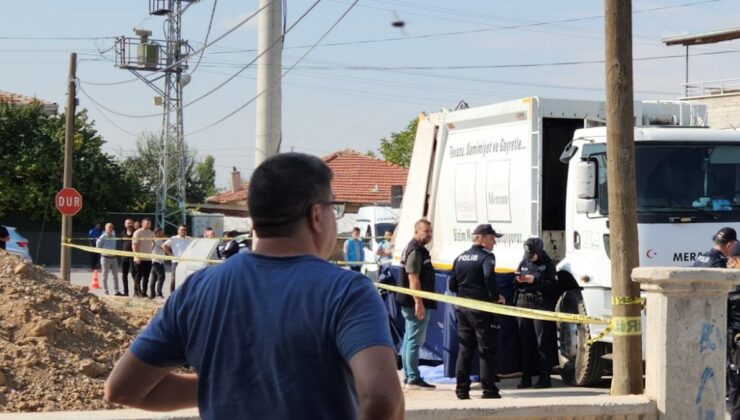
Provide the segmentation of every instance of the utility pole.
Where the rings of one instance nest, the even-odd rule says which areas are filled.
[[[63,183],[63,188],[68,188],[72,187],[73,172],[73,157],[74,125],[76,110],[76,78],[77,54],[73,51],[70,56],[67,97],[67,104],[65,114],[65,133],[64,156]],[[72,216],[63,215],[62,219],[60,271],[62,280],[70,282],[71,248],[64,246],[68,239],[72,237]]]
[[[186,163],[185,142],[183,125],[183,88],[190,80],[190,75],[186,73],[188,67],[186,61],[190,48],[188,42],[182,39],[182,15],[196,0],[149,0],[149,14],[155,16],[165,16],[165,40],[151,40],[152,31],[135,27],[134,31],[138,38],[126,37],[119,37],[116,44],[117,60],[116,66],[130,71],[158,94],[155,103],[162,106],[161,155],[158,164],[158,182],[156,190],[155,226],[163,228],[186,222]],[[141,72],[156,72],[164,74],[164,87],[160,88],[153,82],[159,78],[147,79]],[[175,150],[170,146],[174,139]],[[172,175],[176,168],[176,175]]]
[[[612,282],[612,312],[615,323],[613,330],[613,367],[612,394],[617,395],[642,394],[643,388],[641,335],[641,306],[639,301],[640,289],[639,284],[631,281],[631,271],[639,265],[637,226],[635,165],[634,152],[634,123],[633,100],[631,0],[605,0],[606,76],[607,155],[611,274]]]
[[[283,30],[283,6],[281,0],[260,0],[259,5],[262,10],[259,16],[258,49],[259,58],[257,64],[257,80],[256,89],[257,93],[256,108],[255,168],[267,158],[279,152],[281,140],[281,61],[283,43],[281,39]]]

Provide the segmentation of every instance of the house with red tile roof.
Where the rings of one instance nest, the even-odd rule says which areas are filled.
[[[332,189],[338,201],[346,203],[346,212],[354,213],[361,207],[371,205],[390,205],[392,201],[392,186],[398,186],[401,190],[405,187],[409,169],[351,150],[345,150],[333,153],[323,158],[324,162],[332,169],[334,176],[332,183]]]
[[[409,169],[351,150],[344,150],[335,152],[322,158],[334,173],[331,187],[338,201],[346,203],[346,213],[356,213],[360,207],[372,205],[390,205],[392,201],[392,187],[399,186],[395,189],[402,191],[405,187]],[[232,182],[231,189],[207,198],[205,204],[198,206],[201,211],[213,212],[221,210],[227,214],[247,216],[247,198],[248,183],[242,183],[239,173],[234,169],[232,173]],[[238,214],[231,213],[236,210]]]
[[[38,104],[42,106],[42,111],[47,115],[55,115],[58,111],[58,104],[36,98],[4,91],[0,91],[0,104],[8,104],[14,106],[26,106]]]

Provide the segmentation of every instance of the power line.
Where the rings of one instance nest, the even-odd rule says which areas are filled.
[[[129,79],[121,81],[111,82],[100,82],[80,81],[81,84],[99,86],[111,86],[125,84],[133,82],[141,79],[137,78],[132,78],[134,79]],[[154,82],[166,76],[163,74],[157,77],[150,80],[150,82]]]
[[[282,41],[284,35],[277,39],[274,43],[235,73],[217,86],[191,101],[181,106],[179,109],[183,109],[198,102],[208,96],[212,94],[233,80],[258,60],[263,55]],[[161,113],[145,114],[128,114],[113,110],[95,101],[97,104],[110,112],[120,116],[131,118],[147,118],[158,117],[162,115]],[[318,4],[322,0],[316,0],[291,26],[286,29],[285,34],[289,32],[309,14]],[[204,49],[216,42],[225,35],[225,34],[202,47],[199,51]],[[249,17],[250,18],[256,15],[260,10],[264,9],[267,5],[261,8]],[[94,101],[87,93],[83,91],[87,97]],[[117,82],[121,84],[126,82]]]
[[[350,41],[339,42],[322,44],[320,47],[358,45],[385,42],[403,41],[407,40],[461,35],[468,34],[513,29],[521,29],[536,26],[556,26],[561,23],[569,23],[603,18],[603,15],[594,15],[590,16],[562,19],[560,20],[535,22],[531,21],[519,20],[522,23],[506,26],[500,26],[473,30],[446,32],[440,33],[416,35],[375,39]],[[637,10],[633,11],[634,14],[644,13],[686,7],[707,3],[719,2],[723,0],[703,0],[688,3]],[[226,54],[248,52],[254,52],[254,49],[235,49],[231,51],[222,51],[211,53],[214,54]],[[305,45],[289,46],[284,49],[301,49],[308,48],[311,46],[307,44]],[[483,15],[512,22],[517,21],[510,18],[501,17],[493,15]],[[650,45],[658,45],[654,38],[634,36],[636,38],[650,39],[654,42]],[[412,4],[416,7],[422,6],[418,3],[405,2],[405,3]],[[576,30],[591,32],[583,28],[579,28]],[[571,34],[557,34],[568,36],[578,36]],[[437,8],[446,11],[455,9]],[[360,5],[363,7],[370,7],[365,5]]]
[[[444,66],[304,66],[300,68],[316,70],[372,70],[379,71],[416,70],[459,70],[482,69],[524,68],[547,67],[579,65],[592,64],[604,64],[604,59],[598,60],[569,61],[557,62],[535,63],[504,64],[492,65],[466,65]],[[678,58],[686,58],[683,54],[672,55],[654,56],[633,58],[633,61],[648,61]],[[693,56],[703,56],[727,54],[740,52],[740,48],[735,50],[715,51],[694,54]]]
[[[206,45],[208,44],[208,40],[212,26],[213,20],[214,18],[218,0],[213,0],[213,6],[211,12],[207,29],[203,44]],[[202,49],[199,56],[197,61],[193,69],[190,73],[191,75],[195,73],[199,66],[205,52],[205,49]]]
[[[207,49],[246,23],[259,13],[272,2],[258,9],[253,13],[245,18],[234,26],[209,43],[206,42],[202,47],[166,67],[151,72],[150,74],[164,73],[163,74],[151,79],[147,79],[150,83],[162,78],[167,71],[187,60],[193,56],[200,53],[201,55],[196,66],[196,70],[202,58],[202,53]],[[141,79],[137,78],[132,78],[124,81],[116,82],[100,82],[96,83],[86,82],[82,82],[93,85],[117,85],[130,83]],[[208,33],[210,33],[213,17],[213,13],[215,12],[216,0],[214,0],[214,5],[211,16],[211,21],[209,22]],[[151,114],[149,115],[140,115],[133,118],[143,118],[162,115],[160,114]],[[206,41],[208,37],[206,34]]]
[[[58,41],[81,40],[96,40],[111,39],[115,39],[116,37],[109,36],[105,37],[39,37],[17,36],[0,36],[0,40],[37,40]]]
[[[146,115],[138,115],[123,113],[109,108],[99,102],[90,96],[80,84],[79,89],[86,97],[96,105],[105,110],[113,114],[129,118],[149,118],[154,117],[161,116],[161,114]]]
[[[182,105],[182,108],[189,106],[203,99],[218,90],[225,85],[233,80],[253,64],[261,57],[277,45],[280,44],[280,48],[282,48],[282,44],[286,34],[288,33],[299,23],[319,4],[321,0],[316,0],[299,18],[284,31],[283,35],[270,45],[266,50],[259,54],[252,60],[241,68],[241,69],[217,86],[191,101],[186,104]],[[276,2],[280,0],[272,0]]]
[[[561,23],[567,23],[604,18],[603,14],[589,16],[542,22],[536,22],[506,26],[471,30],[446,32],[440,33],[405,36],[401,37],[393,37],[365,40],[349,41],[323,44],[322,47],[328,47],[367,44],[386,42],[404,41],[415,39],[423,39],[448,36],[455,36],[476,33],[480,33],[511,29],[516,29],[535,26],[551,25]],[[633,14],[644,13],[693,6],[701,4],[717,2],[722,0],[703,0],[688,3],[637,10],[633,11]],[[298,46],[286,47],[286,49],[301,48],[306,48],[310,45],[302,45]]]
[[[152,74],[161,72],[165,72],[177,66],[191,57],[205,50],[230,34],[259,14],[263,10],[270,5],[274,1],[280,1],[278,0],[272,0],[271,2],[258,9],[253,13],[245,18],[236,25],[222,34],[218,37],[210,42],[205,44],[200,48],[168,66],[151,72]]]
[[[281,74],[277,81],[281,81],[285,75],[286,75],[296,67],[313,49],[317,47],[320,43],[346,16],[355,6],[359,0],[355,0],[349,7],[330,27],[314,44],[311,48],[304,53],[291,67]],[[264,93],[264,90],[256,95],[251,99],[230,113],[213,123],[188,134],[196,134],[219,124],[237,113],[253,102]],[[319,2],[317,1],[314,6]],[[280,38],[281,40],[284,36]]]
[[[97,109],[101,116],[106,120],[114,127],[123,132],[133,137],[137,137],[135,136],[137,135],[123,128],[118,125],[106,115],[104,111],[94,102],[93,101],[93,106]],[[85,92],[85,96],[89,98],[86,93]]]

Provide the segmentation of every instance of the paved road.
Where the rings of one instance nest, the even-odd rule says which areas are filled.
[[[82,286],[86,286],[91,287],[92,283],[92,271],[89,269],[77,268],[73,268],[70,275],[72,284]],[[170,267],[167,264],[165,273],[166,277],[163,287],[163,294],[165,297],[169,296],[170,279],[171,279]],[[104,295],[102,274],[99,270],[99,277],[100,289],[90,289],[91,292],[100,296]],[[60,271],[59,267],[45,267],[46,271],[59,277]],[[133,282],[129,274],[129,294],[133,295]],[[112,281],[112,273],[109,276],[109,287],[112,295],[114,292]],[[122,292],[121,274],[119,269],[119,287]]]

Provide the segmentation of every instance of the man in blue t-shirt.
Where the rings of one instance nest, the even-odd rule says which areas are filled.
[[[361,272],[362,263],[364,260],[364,246],[360,238],[360,229],[356,227],[352,231],[351,237],[344,242],[343,247],[343,254],[344,258],[351,270]]]
[[[368,418],[401,419],[403,415],[403,398],[396,370],[396,356],[390,336],[385,309],[371,282],[363,276],[327,263],[324,259],[332,253],[336,238],[336,223],[330,183],[332,175],[330,169],[318,158],[296,153],[287,153],[271,157],[255,170],[249,184],[249,210],[258,239],[252,253],[236,255],[222,263],[194,273],[167,301],[161,311],[116,364],[105,385],[105,399],[148,410],[165,411],[197,406],[203,419],[289,419],[298,418],[337,419]],[[174,369],[185,364],[191,365],[198,374],[173,373]]]

